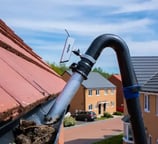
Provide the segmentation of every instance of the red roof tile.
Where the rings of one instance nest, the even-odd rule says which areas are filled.
[[[13,112],[17,112],[19,110],[20,106],[18,102],[16,102],[16,100],[9,95],[4,89],[0,87],[0,120],[4,120],[5,119],[9,116],[10,117],[12,117]]]
[[[27,111],[31,108],[38,104],[43,102],[52,95],[57,95],[64,87],[65,83],[58,74],[57,74],[46,64],[40,59],[38,55],[37,55],[17,36],[3,23],[5,22],[0,21],[0,67],[1,65],[0,74],[0,121],[4,120],[5,118],[14,116],[16,112],[17,113]],[[16,43],[15,39],[16,37]]]
[[[40,55],[39,57],[36,53],[35,54],[29,46],[24,43],[22,39],[21,39],[6,25],[5,24],[0,18],[0,40],[4,43],[12,47],[13,49],[14,47],[14,50],[18,51],[18,53],[23,55],[23,57],[25,56],[31,60],[32,62],[37,64],[41,67],[45,68],[46,70],[50,71],[55,74],[58,75],[56,72],[49,68],[49,66],[41,60]]]

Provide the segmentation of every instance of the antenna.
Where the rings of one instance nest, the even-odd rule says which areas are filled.
[[[65,41],[64,49],[63,49],[60,61],[60,63],[68,62],[70,58],[74,44],[75,39],[70,36],[69,32],[65,29],[66,34],[67,32],[67,37]]]
[[[65,31],[67,34],[69,38],[70,36],[70,35],[68,31],[67,30],[66,28]]]

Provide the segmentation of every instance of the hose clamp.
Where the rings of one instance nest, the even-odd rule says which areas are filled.
[[[86,58],[87,59],[94,64],[95,64],[96,60],[94,58],[89,55],[85,54],[84,54],[80,56],[82,57],[80,58]]]
[[[135,85],[131,86],[125,87],[123,89],[125,98],[127,99],[131,99],[139,97],[139,93],[140,87],[139,85]]]

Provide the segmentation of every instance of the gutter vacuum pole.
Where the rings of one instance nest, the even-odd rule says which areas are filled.
[[[64,89],[60,95],[57,98],[54,105],[51,108],[46,117],[47,119],[46,123],[50,123],[55,122],[61,117],[64,111],[67,107],[71,101],[75,94],[79,88],[83,80],[86,79],[94,64],[97,59],[104,48],[108,47],[112,47],[115,51],[116,52],[122,78],[122,79],[124,94],[128,110],[128,112],[130,116],[130,121],[132,126],[135,144],[147,144],[147,142],[144,125],[139,101],[139,89],[133,67],[131,63],[130,56],[128,48],[126,44],[122,39],[115,35],[109,34],[105,34],[96,38],[92,43],[86,52],[82,57],[81,55],[81,60],[76,64],[72,64],[72,69],[74,73],[66,85]]]

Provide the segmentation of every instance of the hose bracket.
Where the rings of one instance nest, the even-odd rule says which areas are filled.
[[[123,89],[124,93],[124,97],[127,99],[132,99],[138,97],[139,97],[139,93],[140,87],[139,85],[135,85],[131,86],[125,87]]]

